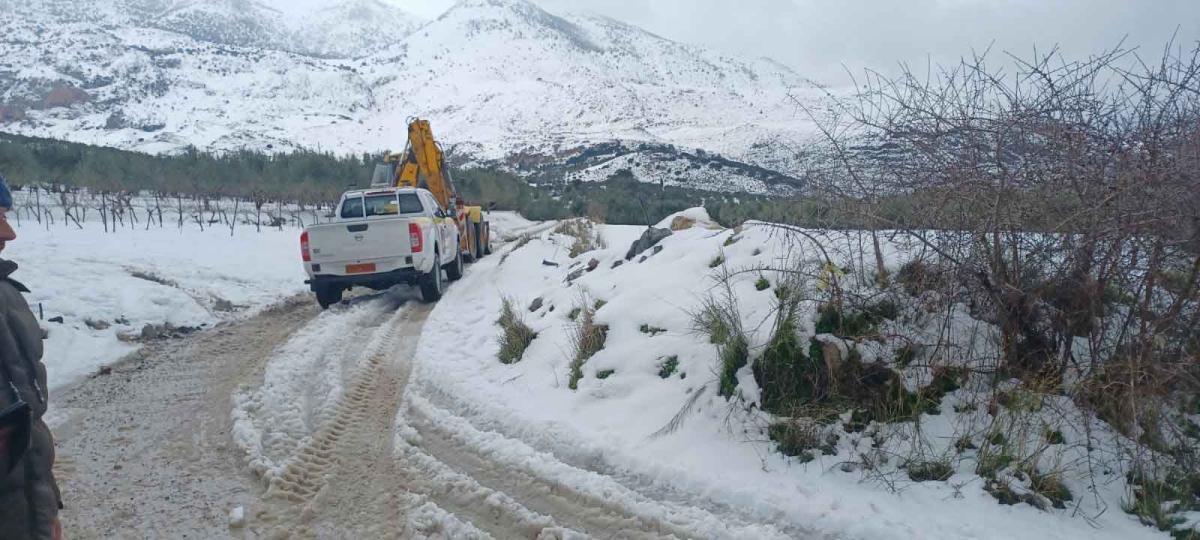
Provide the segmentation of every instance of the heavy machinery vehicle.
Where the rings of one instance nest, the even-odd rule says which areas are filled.
[[[469,206],[455,190],[449,169],[446,165],[443,152],[434,137],[428,120],[413,118],[408,122],[408,140],[405,151],[399,156],[389,154],[385,156],[384,164],[377,165],[371,186],[418,187],[428,189],[434,197],[454,219],[460,231],[460,250],[469,263],[491,252],[489,223],[484,219],[483,208],[479,206]]]
[[[481,207],[467,205],[456,192],[442,152],[433,137],[427,120],[414,119],[409,122],[407,148],[400,156],[386,155],[383,163],[377,166],[369,189],[353,189],[343,194],[335,211],[335,221],[307,227],[301,236],[301,250],[309,285],[323,309],[339,302],[345,290],[358,285],[380,290],[402,283],[420,286],[423,299],[429,303],[440,299],[443,289],[442,271],[452,281],[462,277],[464,261],[470,262],[490,253],[490,228]]]

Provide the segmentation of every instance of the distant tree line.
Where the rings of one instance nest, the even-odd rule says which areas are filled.
[[[344,156],[305,150],[273,155],[244,151],[215,154],[189,148],[176,155],[154,155],[55,140],[0,133],[0,170],[13,184],[38,183],[83,187],[109,192],[148,190],[166,193],[217,195],[248,198],[266,196],[272,199],[312,203],[334,199],[348,185],[369,177],[369,166],[379,157],[369,154]]]
[[[155,155],[57,140],[0,133],[0,171],[13,185],[46,184],[89,188],[94,191],[115,193],[147,190],[159,193],[209,197],[224,196],[260,201],[284,201],[311,205],[335,201],[344,189],[367,186],[373,166],[381,160],[381,154],[342,155],[306,150],[275,154],[241,151],[216,154],[189,148],[179,154]],[[558,183],[532,185],[522,178],[495,168],[453,169],[457,189],[469,201],[502,210],[514,210],[536,220],[589,216],[599,221],[618,224],[652,224],[674,212],[694,206],[707,206],[714,217],[730,225],[749,219],[787,218],[788,222],[809,221],[816,223],[830,213],[819,204],[737,194],[722,194],[640,182],[627,174],[616,173],[609,181]]]

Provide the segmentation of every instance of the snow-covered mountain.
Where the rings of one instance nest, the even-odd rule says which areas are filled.
[[[612,19],[581,14],[553,14],[525,0],[462,0],[434,21],[423,22],[381,0],[347,0],[332,7],[284,9],[248,0],[0,0],[0,130],[154,152],[172,152],[191,145],[210,150],[316,148],[346,153],[402,147],[405,119],[416,114],[430,119],[454,160],[501,165],[540,178],[598,180],[627,169],[643,180],[718,190],[789,194],[800,186],[803,167],[796,151],[812,133],[794,98],[818,105],[824,92],[786,67],[766,59],[740,59],[674,42]]]

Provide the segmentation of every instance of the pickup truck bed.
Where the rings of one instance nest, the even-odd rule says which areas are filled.
[[[313,278],[329,279],[340,278],[358,278],[364,275],[387,273],[404,270],[415,272],[409,237],[410,219],[395,217],[366,222],[338,222],[313,226],[306,229],[310,247]]]

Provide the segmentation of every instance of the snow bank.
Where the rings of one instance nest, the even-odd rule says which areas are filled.
[[[410,392],[486,431],[502,432],[573,466],[608,474],[633,489],[776,524],[783,529],[869,538],[1127,538],[1155,536],[1155,532],[1120,510],[1120,482],[1090,493],[1076,488],[1079,515],[1098,516],[1090,520],[1072,514],[1076,509],[1040,511],[1028,505],[1000,506],[970,469],[960,470],[947,482],[901,482],[895,494],[846,463],[853,458],[848,448],[805,464],[780,454],[765,433],[767,417],[761,412],[744,409],[717,396],[715,348],[692,330],[691,313],[718,284],[714,276],[723,271],[779,262],[798,253],[768,227],[752,224],[741,231],[712,229],[701,209],[681,214],[697,223],[661,241],[661,250],[624,262],[623,253],[645,228],[628,226],[596,226],[609,247],[567,258],[572,239],[542,227],[520,224],[537,236],[526,244],[516,242],[473,265],[465,278],[453,286],[431,314],[422,337]],[[568,389],[568,364],[572,357],[573,308],[597,305],[596,322],[608,326],[606,346],[585,363],[577,391]],[[770,330],[773,291],[756,289],[757,273],[746,273],[731,280],[753,346],[761,346]],[[538,335],[519,362],[505,366],[497,360],[499,328],[496,323],[503,297],[509,297]],[[888,261],[895,264],[907,247],[898,239],[885,246]],[[690,403],[695,404],[675,431],[664,429]],[[747,367],[739,373],[742,389],[756,391]],[[813,320],[802,320],[801,334],[813,332]],[[579,481],[564,473],[565,485]],[[438,344],[459,343],[452,350]],[[542,306],[529,309],[538,297]],[[596,269],[585,271],[593,258]],[[773,285],[779,276],[766,275]]]
[[[298,232],[295,228],[254,230],[252,226],[240,225],[231,238],[228,227],[209,228],[202,232],[193,224],[177,227],[126,228],[106,233],[99,222],[85,222],[82,229],[60,222],[50,227],[25,218],[17,228],[18,240],[11,242],[0,256],[18,262],[19,270],[12,276],[32,290],[25,296],[34,311],[45,314],[41,325],[49,331],[44,358],[51,389],[72,383],[136,350],[137,344],[118,340],[118,334],[139,335],[145,325],[169,324],[179,327],[199,327],[255,312],[287,296],[306,290],[298,252]],[[62,316],[62,324],[48,321]]]

